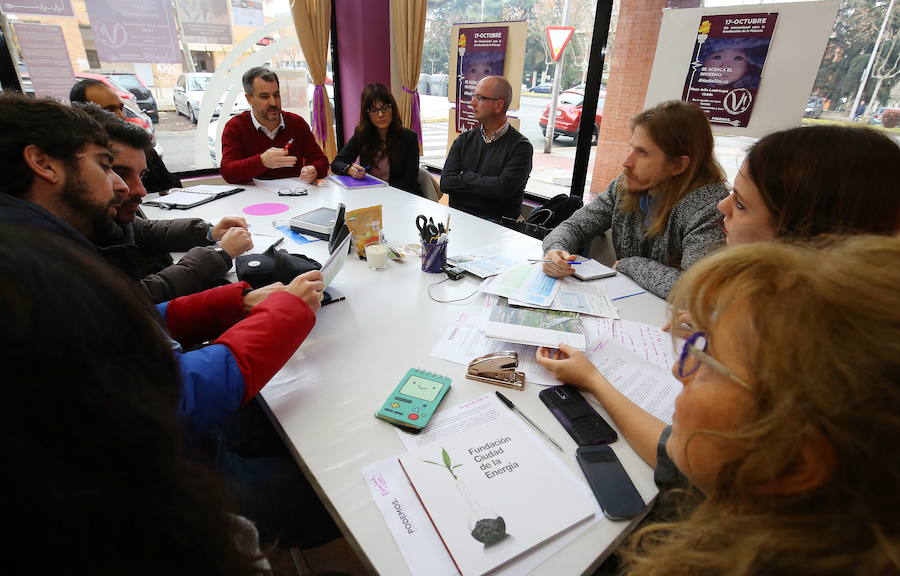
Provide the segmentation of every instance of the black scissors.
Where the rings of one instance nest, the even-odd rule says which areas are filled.
[[[435,226],[432,218],[427,218],[423,215],[418,215],[416,219],[416,225],[419,231],[422,242],[426,243],[430,242],[439,236],[439,232],[438,227]]]

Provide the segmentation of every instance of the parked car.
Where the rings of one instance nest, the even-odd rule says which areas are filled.
[[[553,140],[563,135],[576,138],[581,125],[582,109],[585,93],[581,90],[568,90],[561,93],[558,98]],[[605,101],[606,91],[601,89],[598,97],[597,108],[593,133],[592,144],[596,144],[599,133],[599,128],[602,118],[602,113]],[[550,107],[548,103],[540,118],[539,122],[542,132],[546,137]]]
[[[804,112],[804,117],[818,119],[821,115],[824,109],[825,98],[813,96],[809,98],[809,99]]]
[[[175,86],[173,98],[177,114],[188,116],[193,124],[197,124],[197,118],[207,85],[212,77],[213,73],[187,73],[179,76]],[[251,108],[243,95],[239,94],[233,103],[231,115],[235,115]],[[213,119],[221,114],[221,107],[224,102],[225,95],[224,93],[213,112]]]
[[[894,108],[880,107],[875,111],[873,112],[867,124],[883,126],[887,128],[893,128],[900,124],[900,108]]]
[[[536,93],[543,93],[550,94],[552,91],[552,82],[546,82],[537,85],[531,88],[529,92]]]
[[[136,102],[142,111],[151,118],[152,122],[159,123],[159,118],[158,105],[151,91],[136,73],[129,72],[101,71],[93,70],[91,72],[104,75],[114,84],[119,88],[132,94]]]
[[[78,80],[88,79],[97,80],[105,84],[123,100],[123,102],[129,102],[136,103],[136,97],[130,92],[120,87],[111,80],[107,75],[93,72],[80,72],[75,74],[75,78]]]
[[[18,62],[18,70],[22,91],[26,96],[34,97],[35,95],[31,78],[27,67],[24,62]]]
[[[163,147],[155,137],[155,127],[150,117],[142,111],[140,109],[137,104],[123,99],[124,107],[124,111],[127,121],[136,124],[148,132],[151,136],[153,142],[154,148],[159,156],[163,157]]]

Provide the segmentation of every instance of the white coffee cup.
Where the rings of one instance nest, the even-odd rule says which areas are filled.
[[[382,244],[371,244],[366,246],[365,250],[367,262],[370,269],[377,270],[385,269],[389,251],[386,245]]]

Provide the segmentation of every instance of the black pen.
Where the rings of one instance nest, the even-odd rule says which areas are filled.
[[[563,448],[541,429],[530,419],[526,416],[505,396],[498,391],[495,391],[497,397],[508,407],[522,418],[549,442],[562,452]]]

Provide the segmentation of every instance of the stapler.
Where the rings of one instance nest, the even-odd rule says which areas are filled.
[[[485,355],[472,360],[468,366],[466,377],[473,380],[484,382],[523,391],[525,383],[525,373],[515,370],[518,366],[518,354],[514,351],[503,351]]]

